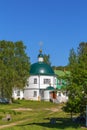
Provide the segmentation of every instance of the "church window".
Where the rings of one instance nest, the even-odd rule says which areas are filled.
[[[37,78],[34,78],[34,84],[37,84]]]
[[[44,79],[44,84],[50,84],[50,79]]]
[[[20,96],[20,91],[17,91],[17,96]]]
[[[59,92],[58,96],[61,96],[61,92]]]
[[[34,91],[34,93],[33,97],[36,97],[37,95],[37,91]]]

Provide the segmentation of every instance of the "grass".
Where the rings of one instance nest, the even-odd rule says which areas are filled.
[[[6,128],[0,129],[3,130],[64,130],[86,130],[86,128],[81,128],[81,126],[80,125],[75,123],[71,121],[70,116],[68,113],[63,112],[61,108],[64,105],[62,104],[55,104],[50,102],[46,102],[30,101],[20,100],[12,104],[4,105],[1,104],[0,107],[0,126],[7,125],[5,124],[18,123],[14,126],[11,126]],[[5,117],[9,112],[12,118],[12,120],[10,121],[4,121],[3,122],[2,117]],[[51,124],[50,121],[51,118],[55,118],[56,119],[56,123],[55,124]],[[23,110],[18,109],[18,108],[22,108]],[[24,122],[19,122],[19,121],[23,121]],[[16,110],[17,109],[19,110]],[[31,110],[28,110],[29,109]]]

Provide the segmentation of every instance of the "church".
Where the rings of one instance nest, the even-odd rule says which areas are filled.
[[[27,84],[24,90],[24,99],[35,100],[44,100],[49,101],[51,99],[56,98],[56,91],[55,93],[56,86],[56,82],[57,78],[53,70],[50,65],[49,65],[44,62],[43,53],[42,55],[42,51],[41,49],[38,55],[38,62],[35,63],[31,65],[30,72],[30,76],[27,81]]]
[[[62,101],[63,97],[65,101],[66,96],[64,97],[65,96],[60,92],[62,91],[57,92],[57,88],[58,86],[57,82],[58,82],[57,76],[51,66],[45,63],[44,61],[44,57],[42,53],[42,50],[40,50],[38,55],[37,58],[38,56],[38,61],[35,63],[31,65],[30,71],[30,75],[28,79],[27,78],[27,82],[26,87],[25,85],[23,92],[22,90],[14,89],[12,96],[14,99],[18,99],[18,98],[20,99],[31,100],[42,101],[40,100],[47,101],[58,102]],[[59,94],[61,93],[61,95]]]

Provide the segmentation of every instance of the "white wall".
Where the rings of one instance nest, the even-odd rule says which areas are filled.
[[[29,88],[27,87],[32,88],[39,88],[40,86],[40,89],[47,89],[45,88],[49,86],[49,84],[45,84],[43,83],[44,79],[50,79],[51,83],[50,81],[50,85],[54,87],[55,89],[56,87],[56,77],[52,76],[30,76],[28,80],[28,84],[30,85],[25,87]],[[34,78],[37,78],[37,84],[34,84]]]
[[[44,99],[45,101],[49,101],[50,99],[50,94],[48,90],[44,91]]]
[[[24,94],[24,99],[29,100],[38,100],[39,92],[39,90],[35,89],[31,90],[33,89],[25,89]],[[35,97],[34,95],[34,91],[37,93]]]
[[[13,90],[12,97],[15,99],[23,99],[24,97],[24,95],[23,90],[17,89],[18,88],[14,89]],[[18,94],[19,91],[19,96]]]

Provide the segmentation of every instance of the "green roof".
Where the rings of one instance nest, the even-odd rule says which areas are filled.
[[[67,75],[65,74],[70,75],[70,71],[66,71],[58,70],[54,70],[55,74],[59,76],[60,77]]]
[[[61,89],[63,87],[61,85],[57,85],[56,89]]]
[[[70,71],[66,71],[58,70],[54,70],[56,75],[58,76],[58,77],[57,81],[56,86],[57,89],[61,89],[66,88],[67,84],[65,79],[61,79],[66,75],[70,76]],[[61,84],[59,83],[58,82],[59,81],[61,80]]]
[[[45,89],[47,90],[54,90],[54,87],[50,86]]]
[[[32,64],[30,70],[30,75],[55,75],[55,74],[51,66],[43,62],[39,62]]]

